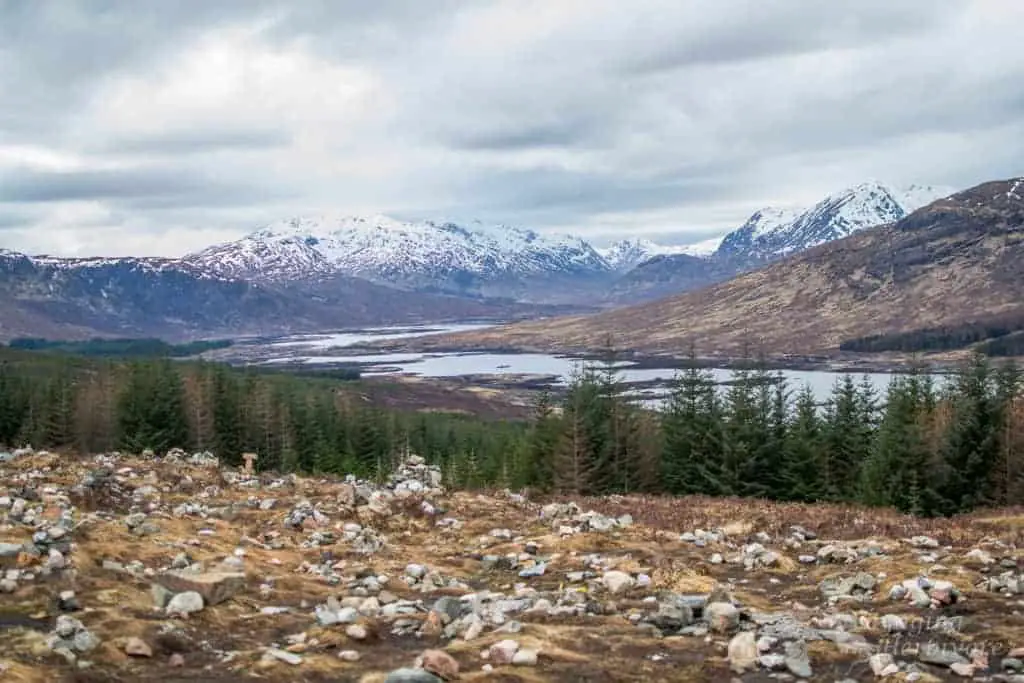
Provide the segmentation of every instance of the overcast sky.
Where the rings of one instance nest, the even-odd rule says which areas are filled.
[[[693,242],[735,227],[761,205],[810,203],[830,191],[871,178],[895,184],[923,183],[959,187],[1024,173],[1024,3],[1013,0],[629,0],[0,0],[0,247],[39,253],[174,255],[236,237],[277,218],[316,213],[382,213],[409,219],[477,219],[580,234],[599,243],[629,234]]]

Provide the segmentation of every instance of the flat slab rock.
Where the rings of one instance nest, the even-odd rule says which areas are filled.
[[[215,605],[226,601],[242,591],[245,586],[245,574],[238,572],[215,572],[193,573],[181,571],[169,571],[155,576],[155,582],[167,589],[176,593],[191,591],[199,593],[203,597],[205,605]]]

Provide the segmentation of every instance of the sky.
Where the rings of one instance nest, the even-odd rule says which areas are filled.
[[[860,0],[842,3],[813,0],[264,0],[0,0],[0,248],[58,255],[179,255],[237,237],[281,218],[325,213],[390,215],[395,218],[492,222],[581,235],[599,245],[618,238],[643,236],[678,245],[725,233],[763,205],[809,205],[828,193],[870,179],[962,188],[1024,172],[1024,50],[1019,46],[1024,3],[1007,0]]]

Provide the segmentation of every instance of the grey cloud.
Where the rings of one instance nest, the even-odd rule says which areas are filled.
[[[745,0],[600,0],[554,3],[537,0],[303,0],[183,0],[151,3],[92,0],[0,0],[0,209],[42,226],[52,202],[92,201],[125,226],[236,226],[324,208],[371,210],[422,218],[475,218],[535,226],[575,226],[581,233],[629,230],[675,243],[706,238],[708,225],[743,221],[761,202],[801,202],[872,176],[899,184],[917,182],[963,186],[1019,172],[1024,149],[1024,60],[1016,33],[1024,14],[1017,4],[967,0],[863,0],[857,3]],[[342,70],[323,69],[323,81],[297,84],[300,103],[290,110],[260,109],[252,89],[227,89],[235,99],[204,109],[201,101],[169,107],[153,133],[131,133],[80,113],[106,86],[128,75],[145,81],[194,52],[197,39],[260,22],[263,30],[252,40],[273,49],[272,58],[299,52]],[[370,84],[372,92],[339,121],[310,109],[349,72]],[[58,159],[46,167],[37,151],[52,152]],[[61,161],[80,170],[57,173]]]
[[[26,212],[7,210],[0,208],[0,231],[5,230],[23,228],[32,224],[36,217]],[[0,248],[4,248],[1,243]]]
[[[282,129],[237,129],[233,130],[201,129],[170,131],[148,136],[120,137],[108,141],[101,151],[146,155],[207,153],[224,150],[266,150],[287,145],[292,139],[292,133]]]
[[[452,147],[470,150],[507,150],[542,147],[574,145],[585,141],[603,130],[597,121],[567,120],[547,123],[541,122],[521,121],[511,125],[506,123],[498,122],[486,128],[461,128],[448,134],[447,141]]]
[[[221,206],[227,204],[241,204],[259,199],[266,191],[256,187],[233,184],[217,180],[202,174],[181,169],[128,168],[54,172],[23,169],[0,174],[0,203],[41,203],[98,200],[109,200],[139,207],[155,207],[185,203],[194,206]]]
[[[839,50],[880,43],[909,34],[925,32],[967,6],[966,0],[950,0],[939,5],[927,0],[913,0],[897,3],[881,0],[863,0],[855,6],[812,0],[790,0],[784,3],[755,0],[717,0],[713,6],[691,2],[675,3],[675,12],[667,6],[665,13],[692,25],[693,30],[668,30],[680,25],[653,14],[649,28],[655,35],[655,40],[639,41],[636,53],[627,57],[622,64],[625,73],[654,73],[686,67],[743,62],[760,59],[782,57],[827,50]]]

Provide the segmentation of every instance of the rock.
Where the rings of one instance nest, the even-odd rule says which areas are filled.
[[[124,646],[124,652],[130,656],[151,658],[153,654],[151,647],[144,641],[137,637],[131,637],[126,642]]]
[[[101,643],[99,637],[87,630],[81,630],[73,636],[73,645],[75,650],[82,653],[88,652],[98,647]]]
[[[1004,657],[1002,660],[1001,665],[1004,670],[1014,672],[1024,672],[1024,660],[1014,657]]]
[[[811,669],[807,645],[805,641],[799,640],[786,643],[785,648],[785,664],[787,669],[793,674],[802,678],[811,678],[813,674]]]
[[[164,609],[173,597],[174,593],[166,588],[158,584],[151,584],[151,596],[155,605],[160,609]]]
[[[519,643],[514,640],[502,640],[492,645],[488,651],[488,660],[496,665],[511,664],[515,655],[519,648]]]
[[[513,655],[512,662],[513,665],[522,666],[535,666],[538,662],[538,651],[531,649],[520,649]]]
[[[647,622],[653,624],[663,631],[676,631],[693,623],[694,619],[693,611],[687,604],[675,604],[666,602],[659,604],[657,613],[648,617]]]
[[[960,662],[953,662],[949,667],[953,672],[962,677],[970,678],[974,676],[976,667],[973,664]]]
[[[869,659],[869,665],[873,673],[877,677],[884,677],[893,674],[892,668],[895,667],[898,672],[893,655],[888,653],[878,653],[873,655]]]
[[[299,655],[283,650],[275,648],[270,648],[265,652],[265,657],[277,660],[294,666],[302,663],[302,659]]]
[[[883,630],[890,633],[899,632],[903,632],[907,630],[906,622],[899,616],[891,614],[885,614],[880,621],[880,625]]]
[[[245,586],[245,574],[236,572],[209,572],[196,574],[182,571],[169,571],[157,576],[156,580],[159,584],[176,593],[185,592],[194,592],[199,594],[207,605],[215,605],[226,601],[243,590]]]
[[[365,640],[369,634],[367,628],[360,624],[352,624],[347,627],[345,632],[348,637],[357,640]]]
[[[613,594],[617,594],[632,587],[634,583],[634,578],[625,572],[617,571],[610,571],[604,573],[601,580],[605,587]]]
[[[740,615],[738,609],[730,603],[726,602],[714,602],[705,606],[704,611],[704,619],[713,631],[724,634],[735,630],[739,624]]]
[[[918,654],[918,659],[923,662],[947,667],[955,663],[969,664],[967,659],[955,651],[932,642],[926,642],[921,645]]]
[[[5,542],[0,544],[0,569],[15,567],[17,564],[17,560],[23,549],[22,544],[9,543]]]
[[[193,591],[187,591],[174,595],[165,608],[168,615],[188,615],[202,610],[205,606],[203,598],[200,593]]]
[[[418,659],[417,665],[421,668],[439,677],[444,680],[449,681],[457,677],[459,673],[459,664],[452,656],[442,650],[431,649],[423,652]]]
[[[346,662],[353,663],[358,661],[362,658],[359,652],[354,650],[341,650],[338,654],[338,658]]]
[[[731,639],[727,649],[730,668],[736,673],[741,674],[750,670],[756,670],[758,657],[757,647],[754,632],[747,631],[738,634]]]
[[[391,671],[384,680],[384,683],[444,683],[442,679],[423,669],[405,668]]]

